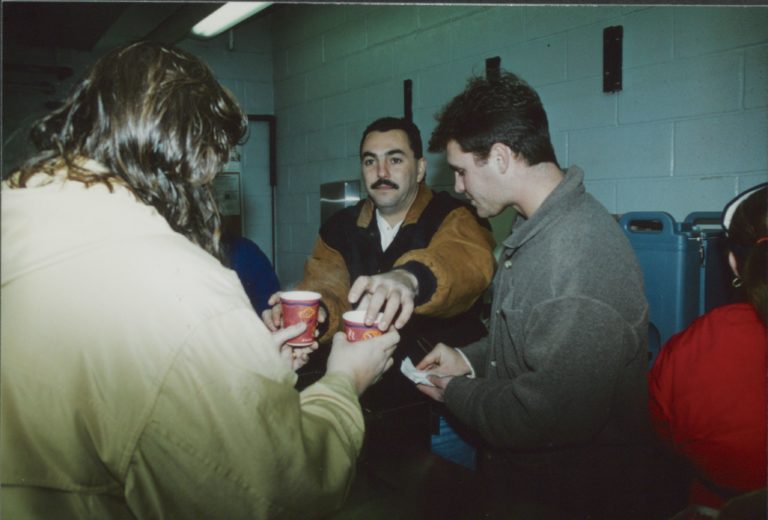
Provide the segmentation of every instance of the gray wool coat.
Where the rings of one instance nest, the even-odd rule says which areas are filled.
[[[454,378],[445,389],[445,404],[454,415],[480,437],[483,446],[479,467],[506,498],[516,494],[523,499],[563,505],[565,511],[586,511],[606,493],[633,495],[644,477],[627,475],[627,465],[636,465],[648,438],[646,383],[648,308],[644,294],[642,274],[632,248],[614,218],[584,188],[582,170],[571,166],[562,181],[529,220],[519,218],[504,245],[494,283],[489,336],[462,349],[476,372],[476,378]]]

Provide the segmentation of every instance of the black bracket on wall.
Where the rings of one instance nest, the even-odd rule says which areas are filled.
[[[412,80],[406,79],[403,83],[404,114],[404,118],[408,121],[413,121],[412,102]]]
[[[497,56],[495,57],[487,58],[485,61],[485,73],[487,79],[496,79],[500,78],[500,70],[501,58]]]
[[[617,92],[622,90],[622,54],[623,32],[623,26],[606,27],[603,31],[603,92]]]

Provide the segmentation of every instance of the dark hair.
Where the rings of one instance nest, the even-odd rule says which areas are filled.
[[[728,229],[728,237],[729,249],[734,253],[739,274],[742,281],[742,288],[748,300],[756,309],[763,322],[768,324],[768,186],[757,190],[740,203],[733,213]]]
[[[558,163],[550,139],[546,113],[538,95],[527,83],[512,73],[504,72],[496,78],[470,77],[464,91],[448,103],[436,117],[438,123],[429,141],[429,152],[437,152],[445,149],[449,141],[455,140],[464,152],[470,152],[480,159],[486,159],[493,143],[503,143],[520,156],[531,166],[544,162]]]
[[[172,228],[220,259],[219,240],[220,216],[209,184],[226,164],[231,148],[240,142],[247,129],[247,120],[232,95],[217,82],[210,70],[202,61],[183,50],[153,42],[139,42],[116,49],[99,60],[75,87],[63,105],[39,121],[31,131],[31,138],[41,152],[26,163],[9,181],[14,187],[24,187],[29,178],[37,173],[51,173],[65,166],[68,178],[87,184],[104,183],[111,191],[113,183],[125,183],[139,200],[156,208]],[[90,171],[82,166],[83,159],[95,160],[108,169],[106,174]]]
[[[417,160],[423,157],[423,150],[421,136],[419,129],[413,122],[404,118],[386,117],[382,117],[369,125],[364,131],[360,142],[359,151],[360,156],[362,157],[362,147],[367,135],[374,131],[385,132],[395,130],[401,130],[405,132],[408,138],[409,144]]]

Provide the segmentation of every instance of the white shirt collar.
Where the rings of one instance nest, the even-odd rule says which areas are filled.
[[[382,251],[386,250],[392,242],[398,232],[403,221],[402,220],[392,227],[381,215],[378,209],[376,209],[375,213],[380,236]]]

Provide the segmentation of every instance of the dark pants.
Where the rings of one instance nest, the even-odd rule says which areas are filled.
[[[481,501],[484,505],[486,518],[567,519],[601,519],[646,520],[668,518],[667,511],[659,510],[665,505],[659,503],[657,455],[650,446],[595,446],[582,449],[575,448],[535,453],[481,451],[478,461],[478,472],[485,495]]]

